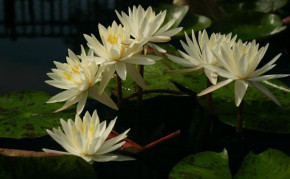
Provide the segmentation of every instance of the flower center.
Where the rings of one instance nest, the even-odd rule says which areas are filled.
[[[115,33],[110,29],[109,28],[108,33],[107,41],[113,45],[114,44],[118,43],[118,41],[119,35]]]

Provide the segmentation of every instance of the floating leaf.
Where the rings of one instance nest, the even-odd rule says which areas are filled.
[[[258,12],[239,12],[241,13],[232,14],[219,19],[220,20],[215,21],[212,26],[212,30],[215,32],[228,33],[232,32],[233,34],[237,34],[239,39],[246,40],[258,39],[268,37],[281,32],[286,29],[286,26],[283,26],[283,23],[279,16],[278,16],[274,14],[266,14]]]
[[[6,179],[13,178],[96,178],[94,168],[89,164],[82,159],[78,157],[69,155],[57,156],[53,156],[39,157],[39,155],[44,154],[44,152],[20,151],[14,151],[13,157],[2,155],[0,155],[0,178],[8,178]],[[23,157],[23,153],[27,152],[34,155],[35,157],[31,156],[29,157],[27,156]]]
[[[258,179],[270,178],[285,179],[290,178],[290,167],[289,169],[290,161],[290,157],[278,150],[273,149],[269,149],[259,154],[255,154],[251,152],[246,156],[238,172],[235,177],[235,179],[253,178]]]
[[[167,10],[166,17],[164,21],[164,25],[165,24],[171,20],[174,19],[175,21],[171,28],[175,28],[179,26],[181,22],[187,13],[189,8],[188,6],[179,6],[168,4],[161,4],[159,8],[157,9],[163,10]]]
[[[276,11],[286,5],[288,0],[248,0],[244,1],[235,3],[223,3],[222,6],[228,14],[229,13],[234,13],[242,11],[254,11],[267,13]]]
[[[196,14],[189,12],[185,17],[181,23],[180,26],[183,27],[183,30],[176,35],[176,37],[183,38],[184,36],[184,31],[188,33],[189,34],[191,34],[192,30],[197,31],[199,31],[207,28],[211,26],[212,22],[211,22],[210,18],[209,18],[205,16]]]
[[[75,113],[75,110],[67,110],[63,112],[57,113],[52,112],[59,108],[64,104],[57,103],[49,104],[45,104],[51,96],[43,92],[38,92],[26,91],[24,92],[13,92],[6,94],[0,96],[0,137],[17,138],[22,138],[27,137],[32,138],[41,136],[46,135],[46,129],[50,129],[59,125],[60,118],[68,119],[74,117]]]
[[[209,179],[230,179],[231,177],[231,173],[228,164],[228,155],[226,151],[220,153],[212,152],[203,152],[188,156],[177,163],[171,171],[169,175],[169,179],[184,179],[188,178],[192,179],[196,178]]]
[[[188,156],[175,165],[173,169],[171,170],[169,178],[172,179],[182,179],[189,178],[193,179],[197,178],[210,179],[221,179],[232,178],[229,168],[228,155],[226,152],[217,153],[215,152],[202,152],[192,155]],[[266,178],[274,178],[285,179],[290,177],[290,167],[289,169],[290,160],[289,156],[278,150],[269,149],[261,153],[256,155],[251,152],[245,157],[240,169],[234,178],[236,179],[247,178],[263,179]]]

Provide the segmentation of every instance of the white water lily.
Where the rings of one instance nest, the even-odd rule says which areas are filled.
[[[198,96],[201,96],[208,93],[220,88],[234,81],[235,81],[235,102],[236,106],[239,106],[244,96],[249,85],[254,86],[267,96],[277,104],[280,105],[279,101],[276,98],[269,90],[259,83],[259,81],[265,81],[270,79],[279,78],[290,76],[285,74],[262,75],[267,72],[277,65],[274,64],[281,54],[279,54],[261,68],[257,69],[259,64],[266,52],[268,47],[268,43],[266,46],[259,49],[259,45],[254,41],[244,43],[240,40],[231,47],[225,43],[221,45],[221,54],[213,52],[215,56],[221,63],[225,69],[219,68],[220,67],[207,66],[210,70],[214,70],[221,76],[227,78],[227,79],[212,86],[199,93]]]
[[[176,28],[169,30],[169,28],[175,23],[175,19],[170,20],[169,22],[162,26],[166,15],[166,10],[161,12],[157,15],[152,9],[152,7],[148,7],[146,10],[140,5],[137,7],[133,5],[133,9],[128,8],[128,15],[121,11],[121,15],[116,11],[117,16],[126,29],[128,29],[131,35],[134,39],[133,43],[139,43],[145,45],[145,53],[148,45],[161,52],[165,53],[167,51],[152,43],[157,42],[168,42],[171,38],[182,30],[182,27]]]
[[[94,60],[97,64],[101,64],[105,66],[100,86],[99,92],[102,93],[114,74],[116,72],[121,79],[125,81],[127,74],[131,76],[136,83],[144,89],[146,85],[142,77],[136,69],[135,64],[146,65],[151,65],[155,63],[155,60],[160,60],[161,58],[155,56],[147,55],[139,55],[142,50],[142,46],[135,44],[124,44],[124,42],[128,41],[130,36],[127,32],[121,25],[117,25],[114,21],[107,29],[99,23],[99,32],[101,39],[102,43],[99,42],[94,35],[90,36],[85,34],[84,36],[88,43],[88,45],[94,52],[98,56],[80,56],[81,59]]]
[[[83,110],[88,96],[90,96],[96,100],[112,108],[117,110],[118,108],[112,99],[105,93],[99,94],[99,87],[95,84],[100,81],[103,69],[97,65],[94,61],[89,61],[85,59],[80,61],[78,57],[70,50],[67,51],[69,55],[66,59],[67,63],[54,62],[57,68],[56,69],[52,69],[52,73],[46,73],[52,80],[44,81],[47,83],[55,87],[66,90],[52,97],[47,103],[51,103],[67,101],[66,102],[63,107],[54,112],[58,112],[67,108],[76,103],[78,103],[77,108],[77,114],[80,114]],[[82,56],[87,56],[84,49],[82,46]],[[88,57],[92,57],[93,53],[89,52]]]
[[[74,155],[82,158],[86,161],[92,164],[94,161],[99,162],[115,161],[134,160],[133,158],[121,155],[111,154],[110,152],[114,151],[118,149],[125,144],[125,141],[121,141],[126,138],[129,131],[129,129],[117,136],[113,138],[106,140],[113,128],[116,122],[116,118],[110,122],[108,126],[106,126],[106,121],[100,122],[96,110],[94,110],[92,117],[87,111],[82,120],[79,115],[76,115],[74,123],[70,118],[67,122],[62,119],[60,120],[63,130],[59,128],[53,128],[53,131],[47,130],[47,133],[67,151],[67,152],[48,149],[43,149],[44,152],[64,154]]]
[[[198,42],[195,36],[193,29],[192,32],[192,39],[189,38],[186,32],[185,33],[186,43],[181,40],[181,44],[184,49],[187,52],[185,53],[179,50],[179,52],[183,58],[167,54],[168,58],[178,64],[185,66],[190,68],[178,70],[169,70],[172,72],[189,72],[198,70],[203,69],[206,75],[212,84],[216,84],[218,76],[216,72],[204,67],[208,65],[215,66],[220,66],[219,60],[215,58],[212,52],[213,50],[220,55],[220,48],[221,44],[226,43],[231,47],[235,42],[237,36],[232,37],[231,33],[227,35],[222,35],[219,33],[211,33],[210,39],[205,29],[203,32],[199,31],[198,36]]]

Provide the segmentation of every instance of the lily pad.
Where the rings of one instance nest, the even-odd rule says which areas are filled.
[[[290,161],[290,157],[278,150],[273,149],[269,149],[259,154],[255,154],[251,152],[246,156],[238,172],[235,177],[235,179],[256,178],[254,179],[274,178],[285,179],[290,178],[290,167],[289,169]]]
[[[196,178],[211,179],[221,179],[232,178],[229,168],[228,158],[228,154],[225,152],[219,153],[213,152],[207,151],[209,152],[203,152],[188,156],[175,165],[171,171],[169,177],[171,179]],[[269,149],[259,154],[255,154],[251,152],[245,157],[243,162],[237,174],[233,178],[237,179],[246,178],[253,178],[257,179],[270,178],[274,178],[285,179],[290,177],[290,167],[289,169],[290,160],[289,156],[278,150]]]
[[[0,137],[13,138],[33,138],[42,136],[47,134],[46,129],[59,126],[60,122],[60,118],[68,119],[74,117],[75,113],[75,110],[67,110],[63,112],[57,113],[52,112],[59,108],[64,104],[57,103],[49,104],[46,103],[51,96],[46,93],[42,92],[30,91],[24,91],[22,92],[13,92],[6,94],[0,96]]]
[[[245,1],[233,3],[223,3],[222,6],[227,13],[234,13],[242,11],[254,11],[267,13],[276,11],[286,5],[288,0],[247,0]]]
[[[0,155],[0,178],[8,178],[6,179],[13,178],[95,178],[95,172],[93,167],[89,164],[80,158],[75,156],[71,156],[67,155],[63,156],[31,157],[14,156],[12,157],[8,156]]]
[[[168,22],[168,21],[172,19],[176,19],[175,23],[173,24],[171,28],[175,28],[179,26],[184,28],[183,29],[183,30],[174,36],[173,38],[183,38],[184,36],[184,31],[188,33],[191,33],[192,29],[195,31],[199,31],[207,28],[211,26],[211,19],[205,16],[196,14],[188,11],[189,10],[189,6],[179,6],[166,4],[162,4],[159,9],[166,9],[167,11],[166,20],[165,18],[164,24]]]
[[[187,6],[179,6],[168,4],[161,4],[159,8],[157,9],[163,10],[167,9],[166,17],[164,21],[164,25],[165,24],[169,21],[173,19],[175,20],[175,21],[171,28],[175,28],[179,26],[182,21],[187,13],[188,13],[189,7]]]
[[[228,155],[226,151],[220,153],[212,152],[203,152],[196,154],[188,156],[177,163],[171,171],[169,175],[169,179],[185,179],[189,178],[192,179],[196,178],[209,179],[230,179],[231,177],[231,173],[228,164]]]
[[[219,19],[213,23],[212,27],[212,31],[216,32],[227,33],[225,34],[232,32],[233,34],[237,34],[239,39],[245,40],[249,40],[265,38],[276,34],[281,32],[286,29],[286,26],[284,26],[282,21],[279,16],[278,16],[274,14],[266,14],[258,12],[240,12],[238,13],[229,15]]]

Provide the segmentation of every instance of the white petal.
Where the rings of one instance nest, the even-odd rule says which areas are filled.
[[[52,103],[65,101],[70,98],[76,95],[77,93],[77,91],[73,90],[67,90],[65,91],[64,91],[54,96],[50,99],[48,99],[50,100],[46,102],[48,103]]]
[[[228,84],[234,80],[232,79],[229,79],[225,80],[221,82],[217,83],[217,84],[210,87],[197,94],[197,96],[201,96],[211,92],[220,88]]]
[[[115,64],[111,64],[113,65],[106,65],[106,66],[103,73],[100,85],[99,91],[100,95],[104,90],[107,85],[112,78],[114,74],[115,70]]]
[[[146,88],[146,85],[141,75],[140,74],[134,66],[130,64],[126,64],[128,76],[129,74],[133,79],[140,87],[145,88]]]
[[[118,108],[114,101],[104,92],[101,94],[98,93],[99,89],[97,86],[92,86],[89,90],[89,95],[95,99],[96,100],[108,106],[113,109],[118,110]]]
[[[252,85],[258,89],[267,96],[274,102],[278,105],[281,106],[281,105],[275,96],[266,88],[262,85],[257,82],[251,82]]]
[[[166,53],[166,50],[152,43],[149,43],[149,44],[153,49],[156,54],[158,53],[156,52],[162,53]]]
[[[177,28],[167,31],[158,35],[162,36],[166,36],[171,37],[175,35],[180,32],[180,31],[184,28],[181,27]]]
[[[267,75],[251,78],[250,78],[247,80],[254,81],[265,81],[271,79],[277,78],[281,78],[289,76],[288,74],[276,74],[272,75]]]
[[[218,74],[215,72],[211,70],[205,68],[204,71],[207,77],[214,86],[217,82]]]
[[[77,114],[81,114],[81,113],[83,110],[86,103],[87,98],[88,94],[88,91],[84,91],[86,92],[83,92],[82,96],[81,96],[77,106]]]
[[[236,80],[235,85],[235,102],[236,106],[239,106],[245,94],[248,87],[248,85],[247,81],[241,80]]]
[[[59,154],[72,155],[68,152],[60,151],[54,150],[43,148],[42,150],[47,153],[55,153]]]
[[[126,161],[137,160],[135,158],[127,156],[121,155],[117,155],[117,158],[112,161]]]
[[[55,111],[53,112],[59,112],[66,109],[79,101],[80,97],[80,95],[77,96],[68,100],[67,101],[63,106]]]
[[[136,56],[131,58],[125,61],[128,63],[136,64],[147,65],[151,65],[156,63],[154,62],[156,61],[152,60],[157,58],[154,56],[151,57],[154,59],[151,59],[149,55],[144,56],[146,55],[142,56]],[[159,57],[158,60],[160,59]]]
[[[93,160],[97,162],[106,162],[114,160],[119,156],[115,155],[110,155],[106,154],[108,155],[97,155],[93,157]]]
[[[151,38],[150,41],[153,42],[167,42],[171,40],[171,38],[166,36],[155,36]]]
[[[179,57],[168,54],[166,54],[167,57],[174,62],[181,65],[188,67],[194,67],[196,66],[189,61]]]
[[[117,62],[115,65],[116,71],[119,76],[122,80],[126,80],[127,73],[126,66],[124,62]]]
[[[117,144],[116,143],[113,147],[112,145],[111,147],[106,149],[102,151],[98,151],[97,154],[102,154],[109,153],[113,151],[118,149],[126,143],[124,140],[123,142],[121,142]]]

